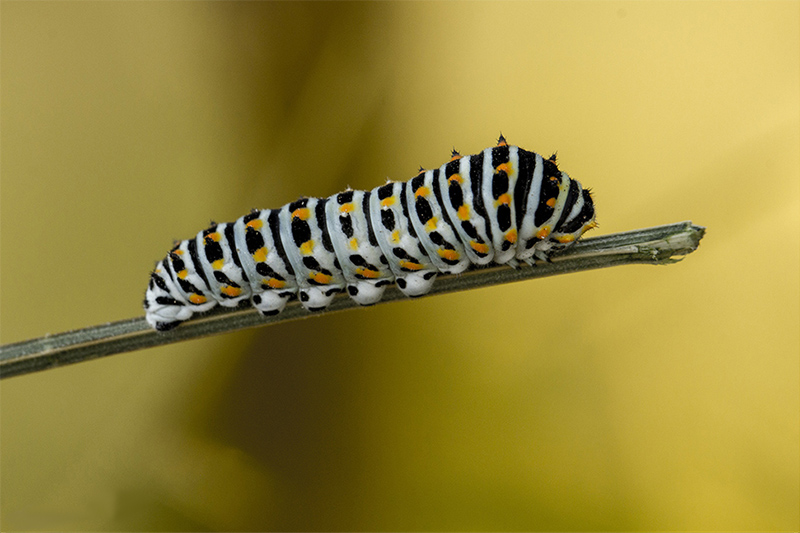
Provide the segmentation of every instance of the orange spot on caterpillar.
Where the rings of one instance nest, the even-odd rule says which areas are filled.
[[[470,212],[469,207],[465,204],[463,204],[459,207],[458,212],[458,216],[460,220],[464,221],[468,220],[470,216]]]
[[[310,217],[310,210],[307,208],[299,208],[292,212],[292,218],[298,218],[302,220],[308,220]]]
[[[430,190],[427,186],[422,186],[416,190],[414,194],[415,198],[420,196],[424,197],[429,195],[430,194]]]
[[[366,268],[360,267],[356,269],[356,273],[364,277],[372,279],[379,277],[380,272]]]
[[[553,207],[555,206],[556,202],[556,198],[554,197],[552,198],[551,198],[546,201],[546,205],[552,208]]]
[[[188,275],[188,270],[184,269],[177,273],[177,276],[182,279],[186,279]]]
[[[354,207],[353,203],[347,203],[343,205],[341,205],[339,209],[341,213],[348,213],[353,211]]]
[[[495,172],[497,173],[501,172],[501,171],[506,173],[507,174],[511,174],[511,168],[509,164],[508,163],[504,163],[499,165],[495,168]]]
[[[574,241],[575,239],[574,235],[570,234],[567,234],[556,238],[556,240],[561,243],[569,243]]]
[[[178,256],[183,255],[183,251],[179,249],[175,249],[177,250],[173,250],[172,254],[173,253]]]
[[[398,243],[400,239],[399,230],[394,230],[391,235],[391,242],[394,243]]]
[[[242,294],[242,289],[237,287],[226,285],[221,289],[221,293],[222,293],[230,297],[236,297]]]
[[[219,242],[219,241],[221,237],[219,233],[218,232],[214,232],[207,235],[206,236],[204,240],[206,244],[210,244],[208,240],[215,242]]]
[[[426,231],[430,232],[436,230],[438,221],[436,217],[431,217],[433,218],[429,219],[425,226]]]
[[[197,305],[202,304],[207,302],[207,298],[205,296],[198,294],[194,293],[190,295],[189,300],[191,303]]]
[[[313,252],[314,245],[314,241],[312,240],[308,240],[300,245],[300,251],[305,255],[311,255]]]
[[[396,202],[396,198],[393,196],[391,196],[384,199],[380,202],[381,206],[386,207],[388,207],[392,205]]]
[[[255,261],[260,263],[266,261],[266,257],[268,252],[266,247],[262,247],[257,250],[252,256]]]
[[[330,283],[332,279],[332,276],[319,272],[311,273],[308,276],[316,282],[320,284],[326,285]]]
[[[516,229],[512,229],[505,234],[505,240],[508,242],[512,243],[512,244],[516,242],[518,237]]]
[[[212,268],[215,270],[219,270],[223,268],[224,266],[224,259],[220,259],[215,261],[212,263]]]
[[[424,267],[421,264],[405,260],[400,260],[399,263],[400,267],[406,269],[416,271],[416,270],[420,270]]]
[[[262,220],[257,218],[250,221],[246,224],[247,227],[251,227],[256,230],[257,230],[261,229],[263,225],[263,221]]]
[[[470,246],[477,252],[484,254],[488,253],[489,249],[488,245],[484,243],[480,243],[475,241],[471,241]]]
[[[358,248],[358,242],[357,238],[353,237],[355,238],[350,239],[349,244],[350,248],[353,250],[357,250]]]
[[[439,255],[443,258],[447,260],[456,261],[460,259],[460,254],[454,250],[442,249],[437,250]]]
[[[500,196],[495,202],[495,207],[505,204],[510,204],[511,200],[511,196],[507,193],[505,193]]]
[[[286,283],[285,281],[274,279],[276,278],[270,278],[266,283],[267,286],[273,289],[281,289],[285,287]]]
[[[535,236],[540,239],[544,239],[549,236],[550,232],[550,227],[548,226],[544,226],[537,232]]]

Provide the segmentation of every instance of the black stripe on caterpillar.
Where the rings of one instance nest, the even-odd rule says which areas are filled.
[[[555,157],[548,158],[507,144],[502,135],[497,145],[474,155],[462,156],[453,150],[452,159],[437,169],[423,170],[407,182],[389,182],[370,191],[348,190],[326,198],[303,198],[274,210],[255,210],[231,223],[216,224],[198,233],[194,238],[177,243],[152,272],[144,303],[148,323],[161,332],[217,305],[232,307],[247,299],[264,315],[278,314],[291,298],[297,297],[308,311],[325,310],[336,293],[346,290],[361,306],[379,302],[386,286],[394,282],[410,298],[428,293],[438,273],[460,274],[471,265],[506,264],[517,267],[520,261],[533,265],[536,260],[548,260],[551,253],[576,241],[584,232],[596,226],[594,205],[589,191],[556,167]]]

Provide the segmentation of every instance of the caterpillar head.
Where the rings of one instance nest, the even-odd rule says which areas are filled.
[[[594,204],[589,190],[583,189],[577,201],[575,202],[566,218],[559,228],[550,235],[550,240],[558,244],[569,244],[575,241],[579,238],[587,231],[597,226]]]

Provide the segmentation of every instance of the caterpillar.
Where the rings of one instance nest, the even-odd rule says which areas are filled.
[[[147,322],[158,331],[170,330],[192,316],[217,306],[234,307],[246,299],[265,316],[280,313],[290,299],[297,297],[308,311],[324,310],[336,294],[345,290],[361,306],[379,302],[387,285],[394,283],[410,298],[427,294],[438,274],[459,274],[471,265],[504,264],[517,267],[521,261],[530,265],[575,242],[586,230],[596,227],[594,206],[590,192],[557,168],[555,156],[548,158],[508,144],[502,134],[496,146],[466,157],[453,150],[451,160],[437,169],[419,171],[417,176],[405,182],[390,182],[369,191],[347,190],[326,198],[302,198],[277,209],[255,210],[231,223],[213,224],[192,238],[178,242],[151,274],[144,302]]]

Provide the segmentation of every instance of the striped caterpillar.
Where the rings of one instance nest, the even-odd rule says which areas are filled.
[[[596,226],[594,206],[589,191],[556,167],[555,156],[545,160],[541,155],[508,145],[501,135],[497,145],[471,156],[461,156],[454,149],[451,160],[435,170],[421,170],[417,176],[406,182],[389,182],[370,191],[348,190],[326,198],[303,198],[274,210],[255,210],[232,223],[214,224],[191,239],[178,242],[152,273],[144,302],[147,322],[158,331],[170,330],[191,317],[219,305],[232,308],[247,299],[265,316],[279,313],[290,299],[297,296],[308,311],[325,310],[336,293],[346,290],[357,303],[368,306],[379,301],[387,285],[394,283],[409,297],[422,296],[429,291],[438,273],[457,274],[472,265],[505,264],[517,267],[520,261],[533,265],[536,259],[547,261],[551,253],[576,241],[584,232]]]

